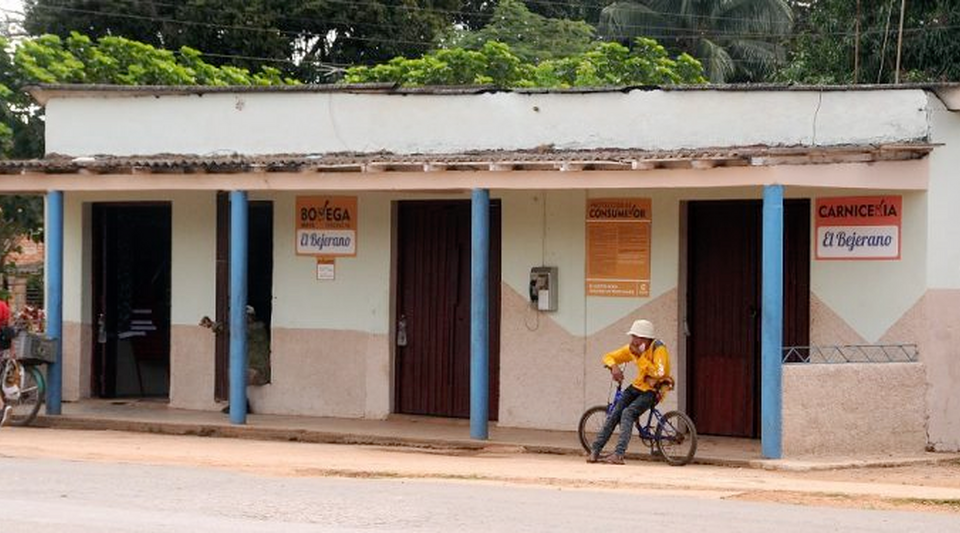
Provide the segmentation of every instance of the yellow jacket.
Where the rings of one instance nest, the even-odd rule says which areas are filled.
[[[652,390],[657,381],[670,376],[670,362],[668,350],[660,340],[654,340],[640,356],[634,356],[630,349],[629,344],[608,353],[603,358],[603,364],[607,367],[632,361],[637,365],[638,371],[637,377],[633,382],[633,386],[638,389],[644,391]]]

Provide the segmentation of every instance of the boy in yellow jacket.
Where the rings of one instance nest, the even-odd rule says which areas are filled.
[[[637,419],[655,404],[657,397],[656,385],[662,380],[670,376],[670,367],[669,354],[665,345],[655,338],[654,326],[650,321],[641,319],[634,322],[628,332],[630,343],[605,355],[603,359],[604,366],[610,370],[613,379],[621,384],[624,377],[619,365],[624,363],[633,362],[637,365],[638,371],[636,378],[631,385],[624,389],[620,400],[610,414],[592,446],[587,462],[592,463],[603,462],[613,464],[624,464],[623,458],[629,444]],[[607,457],[600,459],[600,452],[610,438],[614,428],[620,423],[620,435],[614,453]]]

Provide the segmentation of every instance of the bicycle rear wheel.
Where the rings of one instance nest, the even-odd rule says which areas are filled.
[[[9,424],[15,426],[25,426],[30,424],[36,417],[45,398],[45,381],[41,369],[37,366],[22,365],[23,378],[21,382],[20,397],[16,400],[6,399],[7,403],[13,407]]]
[[[607,415],[607,405],[597,405],[586,410],[580,420],[578,427],[578,434],[580,442],[584,450],[588,453],[592,452],[591,447],[606,421]],[[611,449],[613,447],[608,443]]]
[[[673,466],[682,466],[688,464],[694,457],[697,447],[697,433],[692,419],[684,413],[679,411],[671,411],[664,414],[657,427],[655,438],[657,448],[668,463]]]

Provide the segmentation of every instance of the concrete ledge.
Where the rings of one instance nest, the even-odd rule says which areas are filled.
[[[793,458],[844,456],[860,457],[867,456],[884,457],[888,455],[922,456],[926,447],[926,373],[923,363],[885,363],[789,364],[783,368],[783,456]]]

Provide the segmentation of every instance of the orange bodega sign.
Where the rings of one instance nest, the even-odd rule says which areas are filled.
[[[357,196],[298,196],[296,200],[296,254],[329,257],[356,255],[357,228]]]

